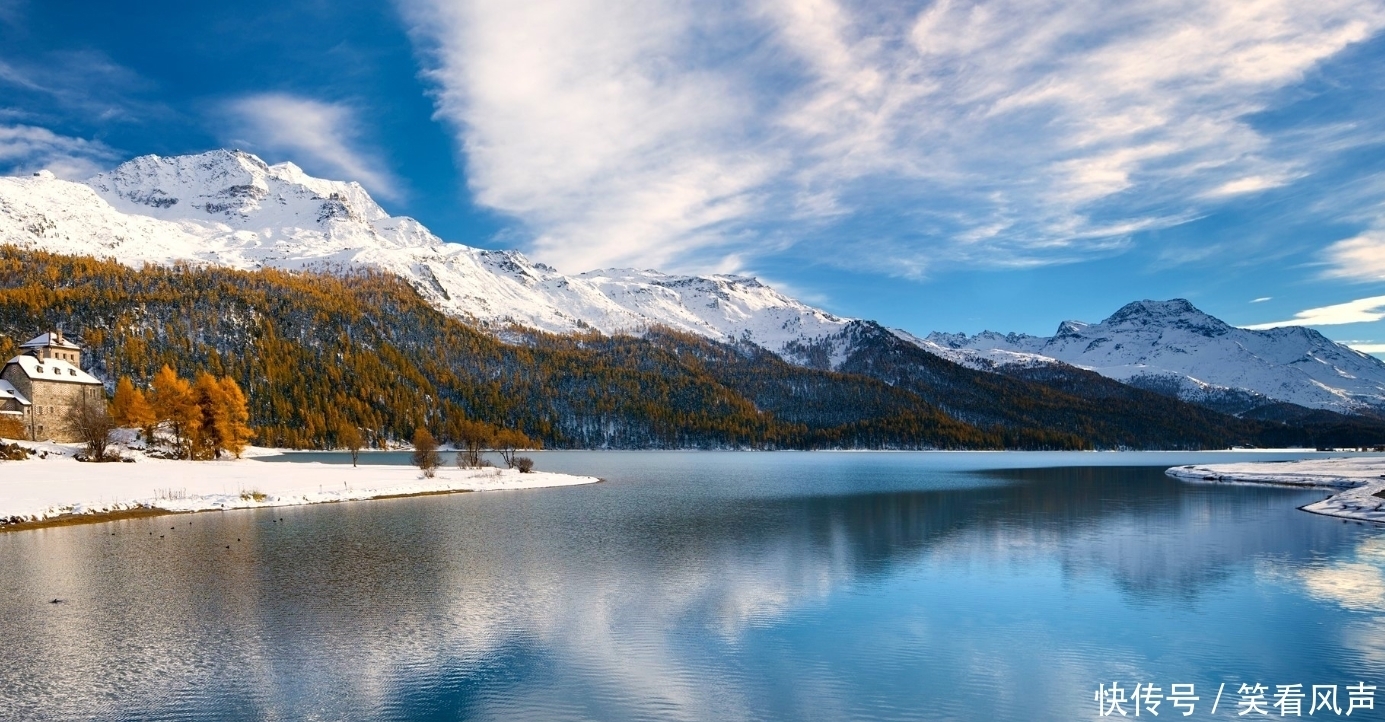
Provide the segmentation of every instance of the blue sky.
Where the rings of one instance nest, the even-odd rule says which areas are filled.
[[[1385,345],[1385,26],[1385,3],[1336,0],[916,2],[867,3],[836,0],[496,0],[145,2],[136,3],[0,0],[0,172],[26,172],[43,167],[77,179],[135,156],[240,147],[274,162],[291,160],[317,176],[360,180],[391,213],[415,216],[447,240],[493,248],[516,248],[569,272],[614,266],[754,274],[817,306],[915,331],[1012,330],[1048,334],[1064,319],[1099,320],[1130,299],[1183,297],[1236,325],[1307,322],[1333,338],[1379,352]]]

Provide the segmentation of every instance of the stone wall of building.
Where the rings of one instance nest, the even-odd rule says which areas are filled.
[[[35,440],[51,440],[61,442],[75,442],[80,440],[70,428],[68,420],[76,407],[84,402],[105,403],[104,389],[98,385],[61,382],[31,379],[16,366],[10,366],[4,371],[3,378],[12,384],[32,402],[31,418],[27,419],[31,437]]]

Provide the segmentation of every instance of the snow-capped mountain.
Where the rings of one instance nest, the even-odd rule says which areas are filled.
[[[1090,370],[1115,379],[1207,405],[1251,408],[1274,400],[1346,413],[1385,408],[1385,362],[1331,341],[1312,329],[1292,326],[1259,331],[1236,328],[1201,311],[1184,299],[1165,301],[1141,301],[1128,304],[1097,325],[1071,320],[1062,323],[1053,337],[983,332],[975,335],[936,333],[914,341],[925,349],[970,367],[990,370],[1015,364],[1039,364],[1055,360]]]
[[[130,265],[184,261],[250,269],[269,267],[290,269],[368,266],[402,276],[438,309],[499,333],[514,325],[558,333],[588,330],[615,333],[664,326],[724,341],[749,341],[803,366],[836,370],[864,344],[882,344],[881,336],[861,333],[862,321],[839,317],[799,302],[751,278],[730,275],[678,276],[650,270],[604,269],[568,276],[514,251],[491,251],[443,241],[413,218],[391,216],[357,183],[316,179],[289,162],[271,166],[248,152],[218,150],[197,155],[137,158],[83,182],[63,181],[48,173],[0,178],[0,243],[61,253],[110,257]],[[1275,400],[1344,412],[1385,406],[1385,363],[1338,345],[1311,330],[1294,327],[1255,332],[1234,328],[1178,300],[1129,304],[1100,324],[1066,321],[1052,338],[986,332],[973,336],[934,333],[924,339],[896,329],[894,338],[970,367],[987,371],[1064,362],[1120,380],[1226,410],[1244,410]]]
[[[246,152],[221,150],[195,155],[173,157],[143,156],[81,183],[61,180],[44,171],[31,177],[0,177],[0,242],[61,253],[111,257],[130,265],[191,261],[248,269],[271,267],[291,269],[367,265],[403,276],[440,310],[497,330],[512,324],[559,333],[593,329],[607,333],[632,332],[658,324],[720,340],[746,340],[777,352],[836,333],[850,321],[798,302],[751,278],[730,275],[684,276],[625,269],[596,270],[571,277],[513,251],[489,251],[443,241],[414,219],[389,216],[358,183],[317,179],[290,163],[271,165]]]

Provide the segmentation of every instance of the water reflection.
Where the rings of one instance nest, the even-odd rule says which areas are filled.
[[[608,485],[532,492],[465,495],[155,519],[0,535],[0,705],[15,718],[600,718],[1069,718],[1087,713],[1088,688],[1113,676],[1235,673],[1379,674],[1384,655],[1358,634],[1379,635],[1385,543],[1371,530],[1295,511],[1317,493],[1269,488],[1185,485],[1152,468],[1054,468],[980,472],[870,455],[820,461],[727,455],[691,467],[671,457],[613,457]],[[1307,618],[1354,630],[1338,636],[1287,632],[1247,655],[1236,647],[1237,628],[1286,628]]]

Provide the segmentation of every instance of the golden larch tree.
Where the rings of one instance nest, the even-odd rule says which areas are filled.
[[[175,443],[180,446],[187,445],[188,459],[193,452],[192,444],[187,443],[191,438],[199,436],[202,417],[191,385],[187,380],[180,378],[171,367],[165,364],[153,379],[151,404],[158,424],[167,423],[174,435]]]
[[[153,408],[142,390],[134,386],[128,377],[123,377],[118,380],[114,397],[111,404],[111,412],[117,424],[122,427],[141,429],[147,438],[152,441],[152,428],[157,422]]]

